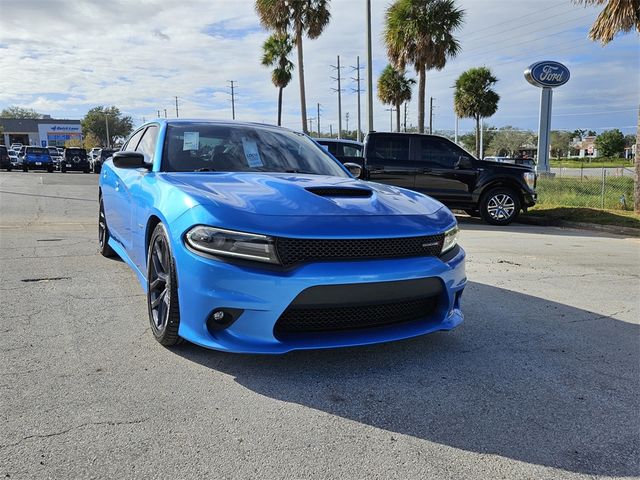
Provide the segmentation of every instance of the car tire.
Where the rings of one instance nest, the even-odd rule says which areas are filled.
[[[12,170],[11,166],[10,168],[9,166],[6,170],[7,172],[11,172]]]
[[[150,238],[147,256],[147,299],[149,318],[152,332],[156,340],[164,346],[172,346],[181,342],[178,332],[180,320],[176,270],[168,235],[164,225],[160,222],[155,228]]]
[[[66,171],[66,167],[61,166],[61,170],[60,168],[61,173],[66,173],[67,169]]]
[[[100,198],[99,203],[98,233],[99,247],[99,251],[101,255],[108,258],[112,258],[116,256],[116,252],[110,247],[109,243],[110,236],[106,219],[103,202],[102,198]]]
[[[28,168],[27,166],[23,166],[22,168],[23,172],[26,172],[24,173],[28,172]]]
[[[94,173],[99,174],[101,173],[101,167],[99,166],[94,166],[94,170],[93,168]]]
[[[48,173],[53,173],[54,170],[53,167],[48,167],[47,170]]]
[[[490,190],[483,195],[480,207],[480,212],[483,219],[488,223],[494,225],[508,225],[516,219],[521,209],[521,202],[519,197],[513,189],[501,187]]]

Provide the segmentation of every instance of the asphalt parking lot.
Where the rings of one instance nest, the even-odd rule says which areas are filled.
[[[2,336],[0,383],[0,476],[7,478],[396,478],[400,479],[447,478],[584,478],[640,475],[640,357],[640,240],[597,233],[520,225],[498,228],[461,218],[461,242],[468,252],[467,272],[470,282],[462,300],[466,321],[458,330],[395,343],[360,348],[292,353],[278,357],[225,354],[186,344],[170,351],[156,343],[149,331],[144,294],[131,270],[123,262],[103,258],[97,254],[97,175],[0,172],[0,329]]]

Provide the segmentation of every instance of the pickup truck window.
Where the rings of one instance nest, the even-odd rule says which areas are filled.
[[[453,168],[462,153],[455,145],[445,139],[430,137],[421,138],[419,160],[423,163],[436,168]]]
[[[374,154],[375,159],[409,161],[409,138],[396,136],[395,137],[387,136],[379,136],[375,137]]]
[[[357,157],[361,157],[362,155],[362,149],[356,146],[345,144],[342,146],[343,154],[344,156]]]

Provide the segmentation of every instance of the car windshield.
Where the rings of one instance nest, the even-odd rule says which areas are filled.
[[[67,149],[67,153],[71,155],[78,155],[82,156],[86,155],[86,151],[83,149]]]
[[[162,167],[163,171],[179,171],[264,172],[279,172],[302,173],[348,177],[347,173],[331,158],[305,135],[286,130],[267,127],[238,125],[222,125],[201,123],[169,125],[165,140]]]

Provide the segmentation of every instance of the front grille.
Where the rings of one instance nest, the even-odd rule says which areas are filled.
[[[438,256],[441,251],[444,239],[444,234],[414,237],[373,239],[329,239],[325,240],[311,239],[276,238],[276,246],[278,257],[283,265],[290,265],[303,262],[323,260],[349,260],[383,258],[417,257],[424,256]]]
[[[438,303],[438,296],[430,296],[374,304],[320,307],[300,306],[292,305],[281,315],[274,327],[274,333],[277,338],[296,333],[330,332],[381,327],[417,320],[428,316],[435,311]]]

